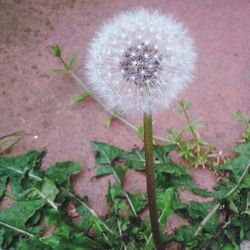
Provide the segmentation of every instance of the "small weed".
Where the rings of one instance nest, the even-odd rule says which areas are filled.
[[[244,132],[242,134],[242,142],[249,142],[250,140],[250,117],[244,114],[239,110],[236,112],[236,116],[239,121],[244,125]]]
[[[177,146],[177,151],[179,152],[179,156],[186,160],[186,161],[190,163],[196,168],[201,166],[204,167],[208,166],[216,171],[220,170],[219,169],[219,165],[225,162],[225,158],[223,157],[222,152],[216,153],[216,146],[212,144],[208,144],[202,139],[198,129],[200,125],[200,121],[192,118],[188,113],[191,108],[191,103],[183,99],[179,103],[179,107],[176,112],[185,116],[187,123],[185,126],[176,131],[172,128],[167,129],[167,131],[170,141]]]

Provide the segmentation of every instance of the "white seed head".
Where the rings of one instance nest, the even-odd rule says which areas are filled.
[[[178,22],[170,16],[163,15],[156,11],[150,11],[142,9],[132,11],[128,11],[120,14],[107,22],[96,35],[91,44],[86,65],[88,78],[93,92],[100,97],[110,109],[114,109],[124,113],[130,113],[141,112],[150,113],[153,111],[168,107],[177,96],[178,92],[185,87],[192,78],[192,74],[196,58],[196,53],[193,47],[193,41],[189,36],[187,30],[182,23]]]

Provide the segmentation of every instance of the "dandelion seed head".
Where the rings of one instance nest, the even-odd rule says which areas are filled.
[[[91,87],[95,94],[101,98],[110,109],[115,109],[123,113],[131,113],[142,112],[149,113],[153,111],[168,107],[177,96],[180,90],[184,88],[191,79],[196,59],[196,54],[194,49],[192,40],[189,36],[187,30],[182,23],[176,21],[173,17],[164,15],[156,11],[150,11],[143,9],[124,12],[109,20],[96,35],[91,44],[86,65],[87,73]]]

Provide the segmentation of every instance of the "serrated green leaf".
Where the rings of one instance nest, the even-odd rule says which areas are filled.
[[[175,234],[170,236],[169,239],[174,240],[180,242],[189,242],[193,235],[195,231],[195,227],[193,226],[188,226],[184,225],[186,226],[181,226],[180,228],[176,229]]]
[[[52,248],[51,247],[44,244],[37,238],[35,237],[31,237],[33,238],[26,238],[19,240],[15,249],[18,250],[52,250]]]
[[[178,176],[178,177],[183,175],[191,177],[191,171],[188,170],[188,169],[176,164],[175,163],[170,161],[168,164],[157,164],[156,169],[157,172],[160,173],[165,173],[173,175]]]
[[[105,249],[102,244],[99,243],[99,242],[81,234],[77,234],[73,236],[76,236],[71,238],[73,239],[68,239],[60,235],[54,234],[50,236],[42,239],[43,242],[54,249],[67,250],[71,249],[78,250],[103,250]]]
[[[124,197],[124,192],[121,186],[122,185],[116,184],[111,186],[110,184],[108,191],[108,201],[111,202],[115,202],[116,198],[123,197]]]
[[[139,150],[135,148],[134,148],[129,152],[122,152],[119,156],[120,159],[125,160],[126,164],[129,168],[134,169],[140,171],[144,171],[145,169],[145,163],[144,150]]]
[[[23,230],[29,232],[29,230],[26,226],[26,223],[30,217],[32,217],[38,209],[39,209],[44,205],[44,201],[40,200],[35,200],[31,201],[18,201],[9,207],[5,209],[0,212],[0,225],[7,228],[11,229],[17,232],[22,233]]]
[[[244,143],[239,145],[236,147],[235,147],[234,151],[240,154],[240,155],[244,155],[250,157],[250,142],[246,143]]]
[[[168,188],[167,190],[161,191],[157,193],[157,208],[158,208],[160,212],[159,220],[162,224],[162,222],[166,222],[166,218],[171,214],[173,213],[173,205],[175,201],[175,195],[176,189],[174,188]]]
[[[196,219],[203,219],[208,213],[212,207],[212,205],[215,203],[211,202],[201,203],[199,202],[191,201],[187,203],[187,208],[188,214],[191,218]]]
[[[169,161],[169,154],[176,149],[176,145],[170,144],[168,145],[154,145],[153,148],[153,153],[155,161],[160,161],[160,163],[168,163]]]
[[[146,196],[147,195],[145,195],[141,193],[137,193],[133,195],[130,195],[130,198],[132,202],[135,209],[136,213],[138,213],[145,208],[146,208],[147,204],[148,204],[148,200]]]
[[[76,96],[72,98],[71,105],[72,105],[80,101],[83,101],[86,97],[91,96],[90,92],[86,92],[88,91],[81,93],[81,94]]]
[[[119,155],[124,151],[114,146],[107,144],[95,141],[92,141],[91,144],[96,156],[95,159],[97,164],[106,164],[111,165],[112,163],[117,157]]]
[[[0,160],[0,172],[1,180],[6,182],[6,178],[9,178],[12,192],[16,195],[18,195],[23,191],[22,188],[22,179],[26,176],[28,176],[31,180],[40,182],[42,180],[38,174],[36,174],[36,170],[38,170],[41,164],[42,160],[46,153],[45,151],[38,152],[36,151],[32,151],[25,154],[19,156],[13,157],[1,157]],[[2,182],[0,189],[0,193],[2,194],[5,190],[5,186]]]
[[[128,168],[125,166],[118,166],[120,165],[113,167],[113,173],[115,177],[117,183],[121,185],[123,184],[123,179],[126,173]]]
[[[56,196],[59,192],[58,188],[56,186],[53,181],[45,177],[42,184],[41,189],[40,187],[32,186],[32,188],[38,195],[41,199],[43,199],[52,207],[57,211],[58,211],[58,208],[55,202],[54,201],[56,197]]]
[[[98,167],[95,174],[95,177],[99,177],[110,174],[113,174],[113,167],[109,165],[102,165]]]
[[[56,184],[61,186],[65,188],[70,188],[70,179],[71,175],[74,175],[79,173],[80,171],[80,164],[76,162],[70,161],[66,161],[64,162],[59,162],[57,163],[53,166],[46,170],[45,175],[55,182]]]

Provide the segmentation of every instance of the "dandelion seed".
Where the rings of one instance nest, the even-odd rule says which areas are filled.
[[[155,110],[167,108],[176,97],[180,90],[184,88],[191,79],[196,59],[196,54],[194,49],[192,40],[189,36],[187,30],[182,24],[171,17],[162,14],[156,11],[150,11],[143,9],[139,9],[134,11],[128,11],[120,14],[107,22],[97,34],[90,47],[87,62],[87,75],[94,93],[101,97],[106,104],[111,109],[115,109],[123,113],[134,113],[139,112],[150,113]],[[105,78],[109,65],[112,69],[112,77]],[[128,89],[131,89],[129,96]],[[115,84],[118,80],[119,84]]]

